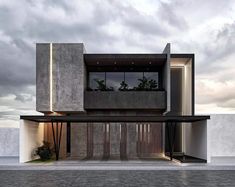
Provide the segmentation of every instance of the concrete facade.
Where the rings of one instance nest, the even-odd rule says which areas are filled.
[[[137,156],[137,141],[136,126],[135,124],[128,123],[126,124],[127,126],[127,146],[126,148],[127,154],[129,157],[130,158],[136,158]]]
[[[86,80],[86,72],[85,68],[83,55],[85,50],[83,43],[71,44],[67,44],[48,43],[40,44],[40,43],[36,45],[36,63],[37,67],[36,72],[36,85],[37,83],[36,90],[37,97],[36,104],[36,110],[42,112],[50,112],[54,111],[59,112],[65,112],[84,111],[84,92],[80,90],[85,90]]]
[[[167,95],[167,102],[166,106],[167,104],[166,112],[170,112],[171,108],[171,81],[170,66],[170,62],[171,56],[170,58],[171,48],[169,42],[164,49],[163,52],[163,53],[167,55],[167,59],[165,65],[164,63],[162,74],[163,72],[163,87],[166,91]]]
[[[166,92],[164,91],[145,91],[137,92],[139,91],[117,92],[96,92],[86,91],[85,94],[85,109],[146,109],[165,110],[166,108]]]
[[[171,54],[170,48],[170,44],[167,44],[162,54],[130,54],[126,55],[118,54],[85,54],[84,44],[80,43],[46,43],[44,44],[37,44],[37,53],[36,57],[37,71],[37,98],[36,109],[49,116],[58,115],[66,116],[81,115],[108,116],[162,116],[164,115],[176,117],[184,115],[194,115],[194,55],[190,54]],[[129,123],[122,121],[120,123],[112,122],[97,123],[100,119],[96,120],[93,124],[90,121],[78,123],[71,121],[71,129],[67,130],[67,123],[63,124],[63,130],[60,154],[62,159],[68,156],[75,159],[95,158],[122,157],[135,158],[139,156],[142,158],[160,155],[171,151],[169,147],[165,146],[166,142],[165,124],[156,120],[156,123],[141,123],[137,122]],[[212,152],[209,151],[213,137],[217,135],[217,128],[215,129],[203,121],[186,124],[178,122],[176,130],[177,138],[175,142],[175,152],[181,152],[187,155],[207,160],[210,160],[211,155],[215,157],[220,155],[219,149],[222,144]],[[52,142],[52,134],[50,124],[36,123],[29,123],[24,121],[21,126],[20,139],[22,143],[20,150],[21,161],[30,160],[29,154],[36,145],[37,141],[45,140]],[[144,83],[139,88],[140,83],[148,71],[150,75],[152,71],[157,78],[151,78],[151,81],[156,81],[158,86],[151,89],[144,87]],[[141,79],[141,74],[133,76],[133,73],[126,82],[131,85],[129,89],[107,89],[115,84],[119,85],[126,80],[126,73],[130,72],[144,73]],[[90,74],[96,75],[102,72],[105,78],[99,78],[101,88],[97,87],[91,88],[88,80],[92,77]],[[106,86],[106,74],[111,74],[111,72],[122,72],[124,81],[119,82],[120,77],[116,79],[112,77],[108,81],[113,83]],[[26,144],[26,139],[31,142],[28,149],[23,148],[22,145]],[[41,125],[44,125],[43,130],[43,134],[41,134]],[[94,77],[92,82],[99,82]],[[225,151],[229,148],[234,148],[230,144]],[[33,136],[37,138],[32,141]],[[28,126],[32,124],[32,129]]]
[[[86,78],[84,61],[83,57],[84,49],[84,45],[80,43],[78,44],[53,44],[52,60],[53,64],[52,69],[53,67],[53,81],[52,100],[53,105],[52,110],[58,112],[80,111],[84,111],[84,94],[83,90],[85,90]]]
[[[104,147],[104,137],[102,136],[104,133],[104,124],[98,123],[93,123],[93,141],[94,139],[93,144],[93,157],[96,158],[101,158],[103,157]]]
[[[0,128],[0,157],[18,157],[19,155],[19,128]]]
[[[45,43],[43,44],[37,44],[36,47],[36,93],[36,109],[37,111],[46,112],[50,111],[50,75],[50,45],[49,43]]]
[[[215,162],[228,163],[235,162],[235,143],[234,145],[235,139],[234,133],[235,131],[235,115],[233,114],[213,114],[208,122],[208,145],[209,149],[208,150],[208,154],[210,154],[210,162]]]
[[[87,124],[81,124],[71,123],[71,157],[74,158],[82,159],[86,158],[87,154]]]
[[[110,131],[110,156],[113,157],[120,157],[120,139],[121,135],[120,134],[121,130],[120,127],[121,129],[121,124],[117,123],[110,123],[110,129],[109,127]]]

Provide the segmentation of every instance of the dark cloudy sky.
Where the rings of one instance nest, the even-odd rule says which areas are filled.
[[[18,126],[19,114],[35,114],[35,42],[84,42],[87,52],[145,52],[157,53],[162,51],[166,43],[171,42],[173,53],[196,53],[196,113],[235,113],[235,0],[162,0],[131,0],[127,1],[113,0],[108,1],[102,0],[66,0],[62,1],[56,0],[0,0],[0,126]]]

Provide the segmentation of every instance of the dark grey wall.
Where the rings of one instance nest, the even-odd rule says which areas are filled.
[[[164,110],[166,107],[166,92],[164,91],[128,91],[124,92],[116,91],[118,92],[112,91],[86,91],[85,94],[85,109],[149,109]]]
[[[166,115],[182,115],[182,84],[183,74],[182,68],[171,68],[171,111]],[[181,135],[182,137],[181,130],[182,127],[179,123],[176,128],[175,145],[174,144],[175,148],[174,150],[177,152],[181,152],[182,148]],[[166,152],[169,151],[168,142],[167,138],[166,140],[165,138],[165,148]],[[165,137],[167,137],[167,134],[165,134]]]
[[[182,68],[171,68],[171,111],[167,114],[170,115],[182,115],[182,81],[183,77],[182,72]]]
[[[170,98],[171,90],[171,81],[170,64],[170,43],[168,43],[163,51],[164,54],[167,54],[167,58],[166,62],[163,67],[162,73],[163,81],[162,86],[164,90],[165,88],[167,96],[166,97],[166,103],[167,101],[166,107],[167,105],[166,110],[166,112],[169,112],[171,109],[171,96]]]

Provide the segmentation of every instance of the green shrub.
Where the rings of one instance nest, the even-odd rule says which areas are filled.
[[[52,155],[52,149],[50,147],[50,143],[45,141],[43,141],[43,145],[37,148],[35,152],[36,152],[36,156],[37,154],[40,158],[40,159],[44,161],[47,160],[51,159]]]

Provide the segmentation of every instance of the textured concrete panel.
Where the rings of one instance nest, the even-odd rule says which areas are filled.
[[[120,155],[120,124],[118,123],[110,123],[110,156],[113,157],[119,157]]]
[[[71,157],[76,157],[81,159],[86,157],[87,155],[87,124],[85,123],[81,123],[77,124],[75,123],[71,123]]]
[[[117,92],[85,91],[85,109],[160,109],[164,110],[166,107],[166,92],[164,91],[139,91]]]
[[[104,124],[94,123],[93,124],[93,143],[94,141],[93,148],[93,156],[96,157],[101,157],[99,158],[103,157],[104,145]]]
[[[227,157],[231,157],[235,158],[235,115],[233,114],[213,114],[215,115],[211,115],[211,119],[207,121],[208,127],[208,145],[209,149],[208,151],[211,157],[219,157],[223,158]]]
[[[42,112],[50,111],[50,65],[50,44],[37,44],[36,47],[36,99],[36,110]]]
[[[136,128],[136,124],[132,123],[127,123],[127,154],[128,158],[136,158],[137,156],[137,137]]]
[[[166,95],[167,100],[166,103],[167,107],[166,108],[166,112],[169,112],[171,109],[171,82],[170,65],[170,58],[171,60],[170,53],[171,49],[170,47],[170,43],[168,43],[163,51],[163,54],[167,54],[167,58],[166,62],[163,67],[163,73],[162,71],[163,77],[163,87],[166,91],[167,97]]]
[[[53,102],[53,110],[58,112],[61,111],[83,111],[84,109],[83,102],[84,104],[84,97],[85,77],[86,79],[85,72],[85,68],[83,56],[84,48],[83,44],[80,43],[76,44],[53,44],[53,94],[52,98]]]
[[[3,156],[19,156],[19,128],[0,128],[0,157]]]

